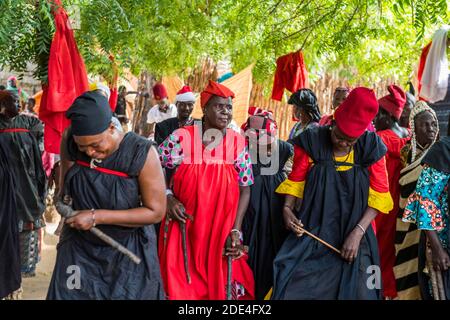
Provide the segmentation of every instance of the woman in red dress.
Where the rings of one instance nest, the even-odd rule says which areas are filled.
[[[232,270],[232,290],[234,298],[252,299],[254,295],[254,282],[251,270],[247,264],[241,243],[242,239],[241,226],[250,198],[250,186],[253,182],[251,162],[243,136],[226,127],[232,115],[232,99],[235,95],[228,88],[211,81],[201,95],[201,104],[204,114],[202,126],[195,125],[181,128],[172,133],[159,147],[161,164],[166,168],[178,168],[172,179],[171,187],[168,191],[168,214],[162,223],[163,227],[160,232],[159,251],[162,277],[168,299],[187,299],[191,300],[225,299],[227,286],[227,258],[225,254],[233,257]],[[230,245],[226,245],[227,237],[231,239]],[[184,267],[187,259],[188,268]]]
[[[410,139],[410,135],[407,129],[400,127],[399,122],[406,100],[406,95],[402,89],[394,85],[388,87],[390,94],[378,100],[380,108],[375,121],[375,126],[379,135],[387,148],[386,159],[386,166],[388,174],[389,184],[389,188],[394,204],[394,208],[386,215],[378,215],[375,220],[376,226],[376,233],[378,241],[381,266],[384,298],[392,299],[397,297],[396,283],[394,274],[395,254],[395,243],[396,221],[397,215],[399,208],[400,186],[399,182],[400,176],[400,172],[403,167],[401,161],[401,156],[400,151]]]

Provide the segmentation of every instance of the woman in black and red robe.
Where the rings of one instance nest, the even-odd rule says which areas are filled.
[[[294,161],[293,170],[288,178],[276,191],[286,195],[283,213],[286,226],[293,231],[283,244],[274,262],[274,280],[273,299],[379,299],[381,295],[381,279],[377,243],[371,222],[380,213],[387,213],[392,209],[393,203],[389,193],[384,155],[387,149],[375,133],[366,130],[378,110],[378,103],[372,90],[365,88],[355,88],[335,113],[335,125],[307,130],[294,139]],[[311,237],[303,234],[302,227],[339,250],[339,254]],[[297,198],[301,199],[300,211],[295,213],[294,204]]]

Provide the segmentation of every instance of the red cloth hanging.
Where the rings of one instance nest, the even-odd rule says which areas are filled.
[[[426,60],[432,44],[432,42],[429,43],[429,44],[422,49],[422,51],[419,63],[418,72],[418,84],[419,96],[420,100],[424,100],[420,98],[420,93],[422,85],[422,77],[425,66]]]
[[[113,78],[110,89],[111,94],[110,96],[109,103],[112,110],[114,113],[117,106],[118,98],[118,86],[117,88],[118,80],[118,68],[113,55],[110,55],[109,58],[112,63],[113,73]]]
[[[302,88],[308,88],[308,73],[305,64],[303,54],[300,50],[280,57],[277,60],[277,66],[274,79],[274,83],[272,93],[272,99],[274,100],[281,101],[283,95],[284,89],[286,89],[293,93],[294,92]]]
[[[40,107],[39,117],[45,124],[44,136],[45,150],[52,153],[60,154],[60,143],[63,131],[69,126],[70,121],[65,118],[65,113],[75,99],[77,97],[89,89],[87,74],[84,62],[78,50],[75,40],[74,35],[69,22],[68,16],[62,5],[61,0],[53,0],[53,12],[56,30],[51,46],[48,67],[48,84],[43,86],[43,94]]]

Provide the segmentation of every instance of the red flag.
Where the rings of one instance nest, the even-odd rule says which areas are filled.
[[[111,93],[109,101],[110,106],[113,112],[115,112],[116,106],[117,108],[118,96],[118,90],[117,86],[118,80],[118,68],[113,55],[110,55],[109,58],[112,63],[113,73],[113,79],[110,88]]]
[[[430,50],[432,43],[431,41],[429,44],[422,49],[422,51],[419,63],[418,72],[418,78],[419,84],[418,83],[419,98],[422,85],[422,77],[426,62],[428,54]]]
[[[277,65],[275,73],[272,94],[272,100],[281,101],[285,89],[286,89],[293,93],[302,88],[308,88],[308,75],[302,51],[298,51],[296,52],[292,52],[278,58],[276,62]]]
[[[61,0],[54,0],[53,13],[55,21],[56,31],[51,45],[50,54],[48,65],[48,85],[43,86],[43,94],[40,108],[39,117],[45,124],[44,138],[45,140],[45,150],[52,153],[59,154],[61,137],[63,132],[69,125],[70,121],[65,118],[65,113],[70,106],[77,97],[89,89],[87,74],[84,62],[78,50],[72,29],[66,12],[62,6]]]

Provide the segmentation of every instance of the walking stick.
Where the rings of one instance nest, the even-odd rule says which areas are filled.
[[[187,248],[187,242],[186,227],[186,223],[180,222],[179,221],[182,238],[182,245],[184,261],[184,266],[187,280],[188,284],[191,284],[191,278],[189,270],[189,264]],[[185,212],[184,206],[182,209],[183,213],[189,220],[193,221],[193,217]]]
[[[232,264],[233,258],[230,254],[227,257],[227,275],[226,296],[226,300],[232,300]],[[248,253],[249,249],[249,247],[245,245],[237,245],[233,248],[237,248],[243,251],[244,253]],[[230,236],[226,239],[226,244],[225,248],[231,248],[232,246],[232,240]],[[224,248],[223,253],[225,256],[226,250]]]
[[[187,249],[186,229],[186,224],[180,221],[180,223],[179,221],[181,231],[182,239],[182,245],[184,261],[184,265],[187,281],[190,285],[191,283],[191,279],[189,271],[189,265]]]
[[[131,259],[135,264],[139,264],[142,260],[132,252],[119,243],[96,227],[92,227],[89,231],[108,244]],[[72,209],[69,205],[67,205],[60,201],[57,201],[55,205],[56,210],[60,213],[63,218],[69,218],[74,216],[78,213]]]
[[[169,227],[170,221],[167,215],[165,221],[164,226],[163,241],[164,249],[166,249],[167,245],[167,238]]]
[[[440,300],[446,300],[446,295],[444,287],[444,281],[443,283],[442,273],[441,271],[437,271],[436,273],[437,277],[437,286],[440,298]]]
[[[232,256],[228,255],[230,256],[227,256],[227,279],[226,296],[226,300],[232,300]],[[231,237],[228,237],[226,243],[226,247],[231,247],[232,242]]]
[[[321,239],[313,234],[309,232],[303,228],[291,222],[291,226],[295,228],[298,234],[303,232],[312,238],[316,240],[332,250],[339,254],[341,254],[341,251],[337,249],[325,241]]]

